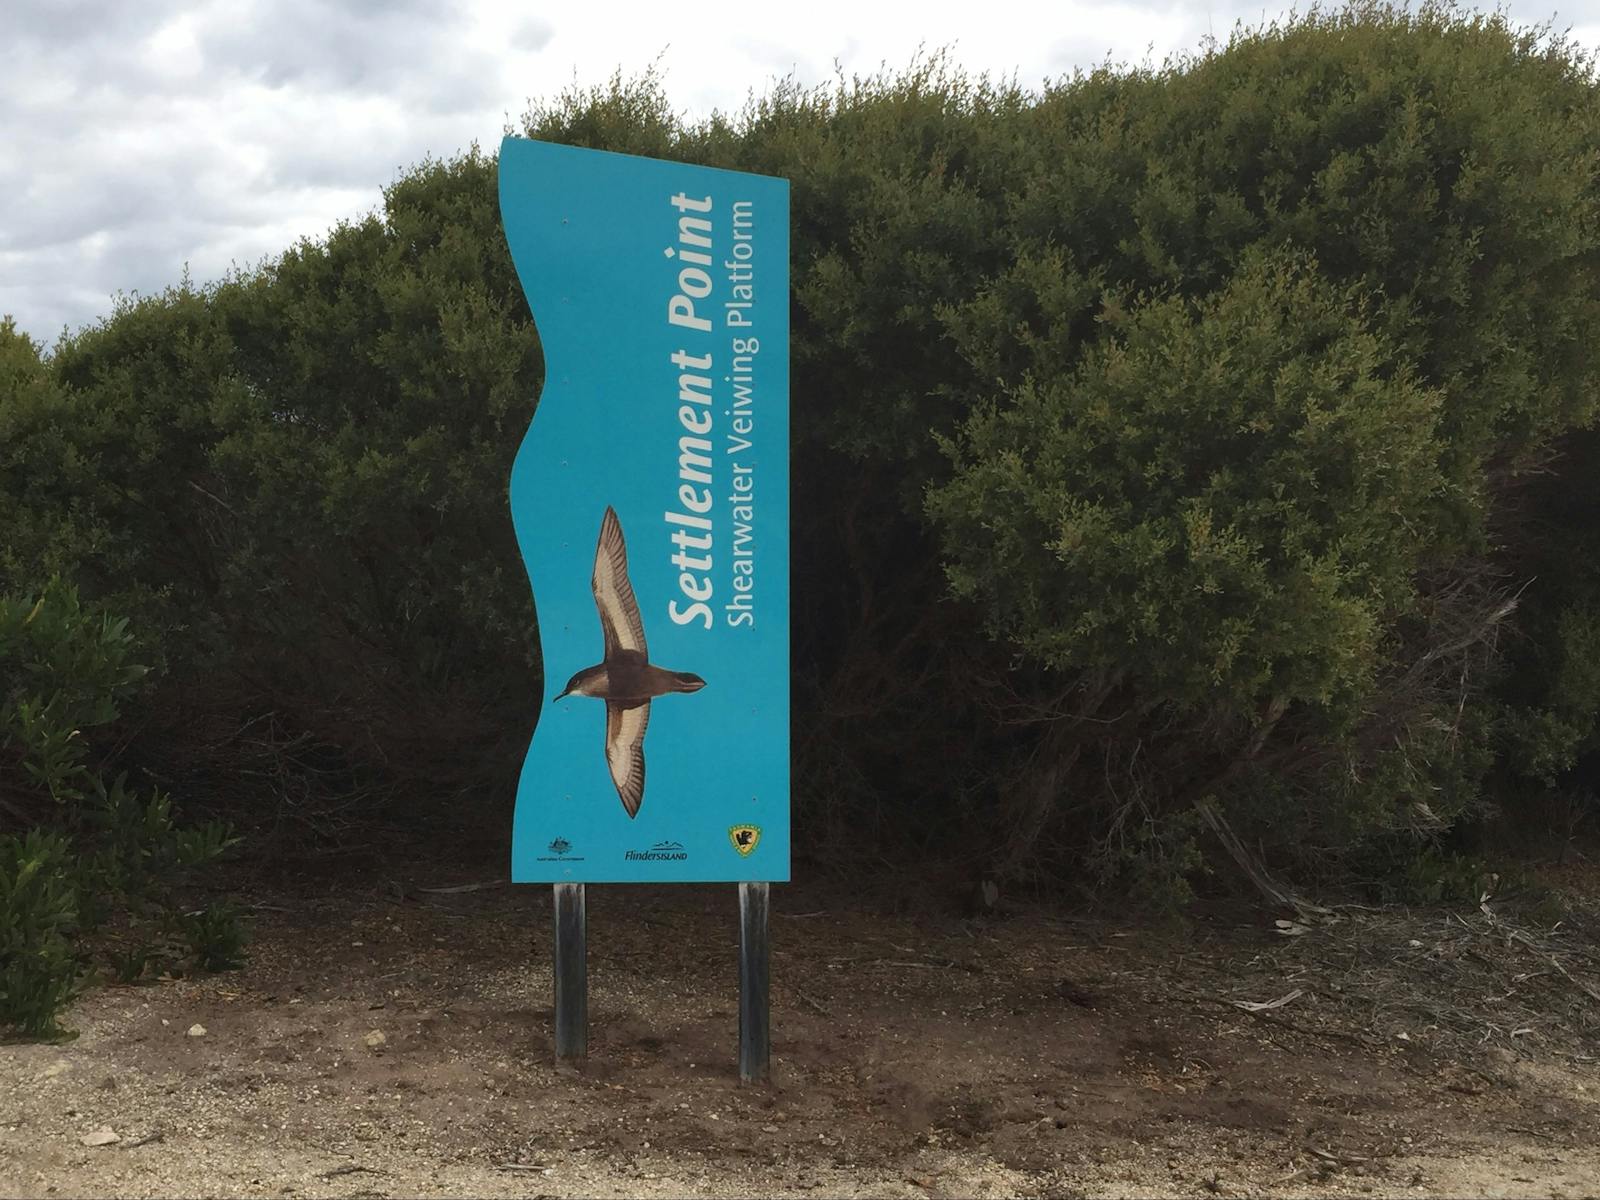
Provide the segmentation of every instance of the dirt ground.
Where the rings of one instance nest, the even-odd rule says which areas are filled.
[[[489,881],[494,872],[423,862],[254,889],[252,962],[239,972],[90,991],[66,1017],[76,1041],[0,1046],[0,1191],[9,1196],[1244,1196],[1598,1196],[1600,1185],[1600,961],[1591,933],[1518,922],[1512,905],[1402,912],[1349,909],[1300,933],[1249,907],[1200,916],[1184,931],[1069,917],[1021,905],[985,918],[875,911],[839,885],[773,888],[773,1085],[738,1085],[735,888],[589,888],[591,1057],[577,1070],[552,1062],[549,889],[428,890]],[[84,1138],[107,1128],[120,1140],[90,1147]]]

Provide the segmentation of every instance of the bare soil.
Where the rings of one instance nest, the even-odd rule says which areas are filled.
[[[1600,1196],[1600,956],[1581,920],[1550,931],[1500,905],[1409,912],[1342,909],[1337,921],[1286,934],[1261,910],[1214,912],[1175,932],[1022,906],[979,920],[954,914],[872,912],[839,885],[773,887],[773,1084],[738,1085],[735,888],[589,888],[591,1055],[575,1070],[552,1061],[549,889],[500,886],[440,893],[490,874],[424,862],[255,888],[251,965],[235,973],[92,990],[68,1014],[71,1043],[0,1045],[0,1191],[9,1196],[1321,1196]],[[120,1139],[101,1147],[82,1139],[107,1127]]]

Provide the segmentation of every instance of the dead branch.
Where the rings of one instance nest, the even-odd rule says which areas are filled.
[[[1293,909],[1302,919],[1310,921],[1334,916],[1333,910],[1306,900],[1274,879],[1263,864],[1252,855],[1227,823],[1213,800],[1206,798],[1196,802],[1194,806],[1230,855],[1260,891],[1276,903]]]

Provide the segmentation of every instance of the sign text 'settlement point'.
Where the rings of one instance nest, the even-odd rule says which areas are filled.
[[[663,513],[674,549],[669,561],[679,570],[678,585],[683,598],[673,597],[668,604],[669,617],[677,626],[699,621],[706,630],[712,627],[713,522],[707,515],[712,507],[712,382],[709,373],[714,366],[713,353],[693,354],[680,346],[669,358],[678,371],[678,420],[683,432],[678,439],[678,484],[676,508]],[[694,199],[679,192],[668,201],[678,212],[678,242],[664,251],[682,264],[666,310],[669,323],[700,335],[710,335],[713,322],[697,312],[695,302],[710,296],[714,284],[707,268],[712,267],[713,225],[709,217],[689,214],[711,212],[713,198]]]

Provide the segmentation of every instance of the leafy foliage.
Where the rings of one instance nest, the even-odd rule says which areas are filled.
[[[35,831],[24,837],[0,836],[0,1021],[15,1025],[25,1036],[54,1037],[62,1033],[55,1018],[77,992],[81,969],[71,940],[78,927],[77,893],[71,879],[70,851],[63,837]]]
[[[185,934],[196,960],[209,970],[239,963],[244,933],[236,913],[225,907],[207,908],[198,922],[181,914],[181,893],[196,871],[216,862],[235,842],[219,821],[186,828],[175,824],[170,797],[156,790],[144,797],[128,787],[125,772],[108,782],[89,736],[111,724],[144,676],[126,620],[86,610],[73,587],[54,580],[37,596],[0,596],[0,777],[0,818],[21,832],[0,832],[0,1021],[31,1037],[61,1036],[57,1017],[82,984],[92,951],[91,934],[113,924],[142,944],[154,933]],[[110,951],[114,974],[129,981],[162,954],[154,949]]]
[[[0,596],[0,679],[7,681],[0,695],[0,787],[0,803],[14,819],[38,814],[38,805],[28,806],[27,797],[47,797],[59,804],[83,800],[92,776],[83,730],[108,724],[116,717],[118,704],[146,674],[147,668],[131,661],[133,642],[125,619],[85,612],[75,588],[58,579],[51,581],[37,599]]]
[[[204,971],[219,971],[235,969],[243,965],[247,941],[239,910],[229,902],[210,904],[196,911],[183,914],[178,927],[197,966]]]
[[[957,593],[981,598],[993,632],[1055,670],[1119,675],[1190,710],[1217,709],[1242,718],[1261,706],[1295,703],[1350,709],[1369,691],[1385,617],[1408,606],[1422,543],[1416,528],[1441,484],[1433,457],[1438,396],[1420,385],[1391,346],[1368,330],[1359,297],[1327,287],[1310,261],[1268,257],[1246,264],[1222,292],[1197,303],[1167,297],[1103,319],[1109,335],[1087,349],[1073,372],[1022,384],[1005,405],[979,409],[948,444],[956,476],[930,493],[929,511],[944,532],[946,557]]]

